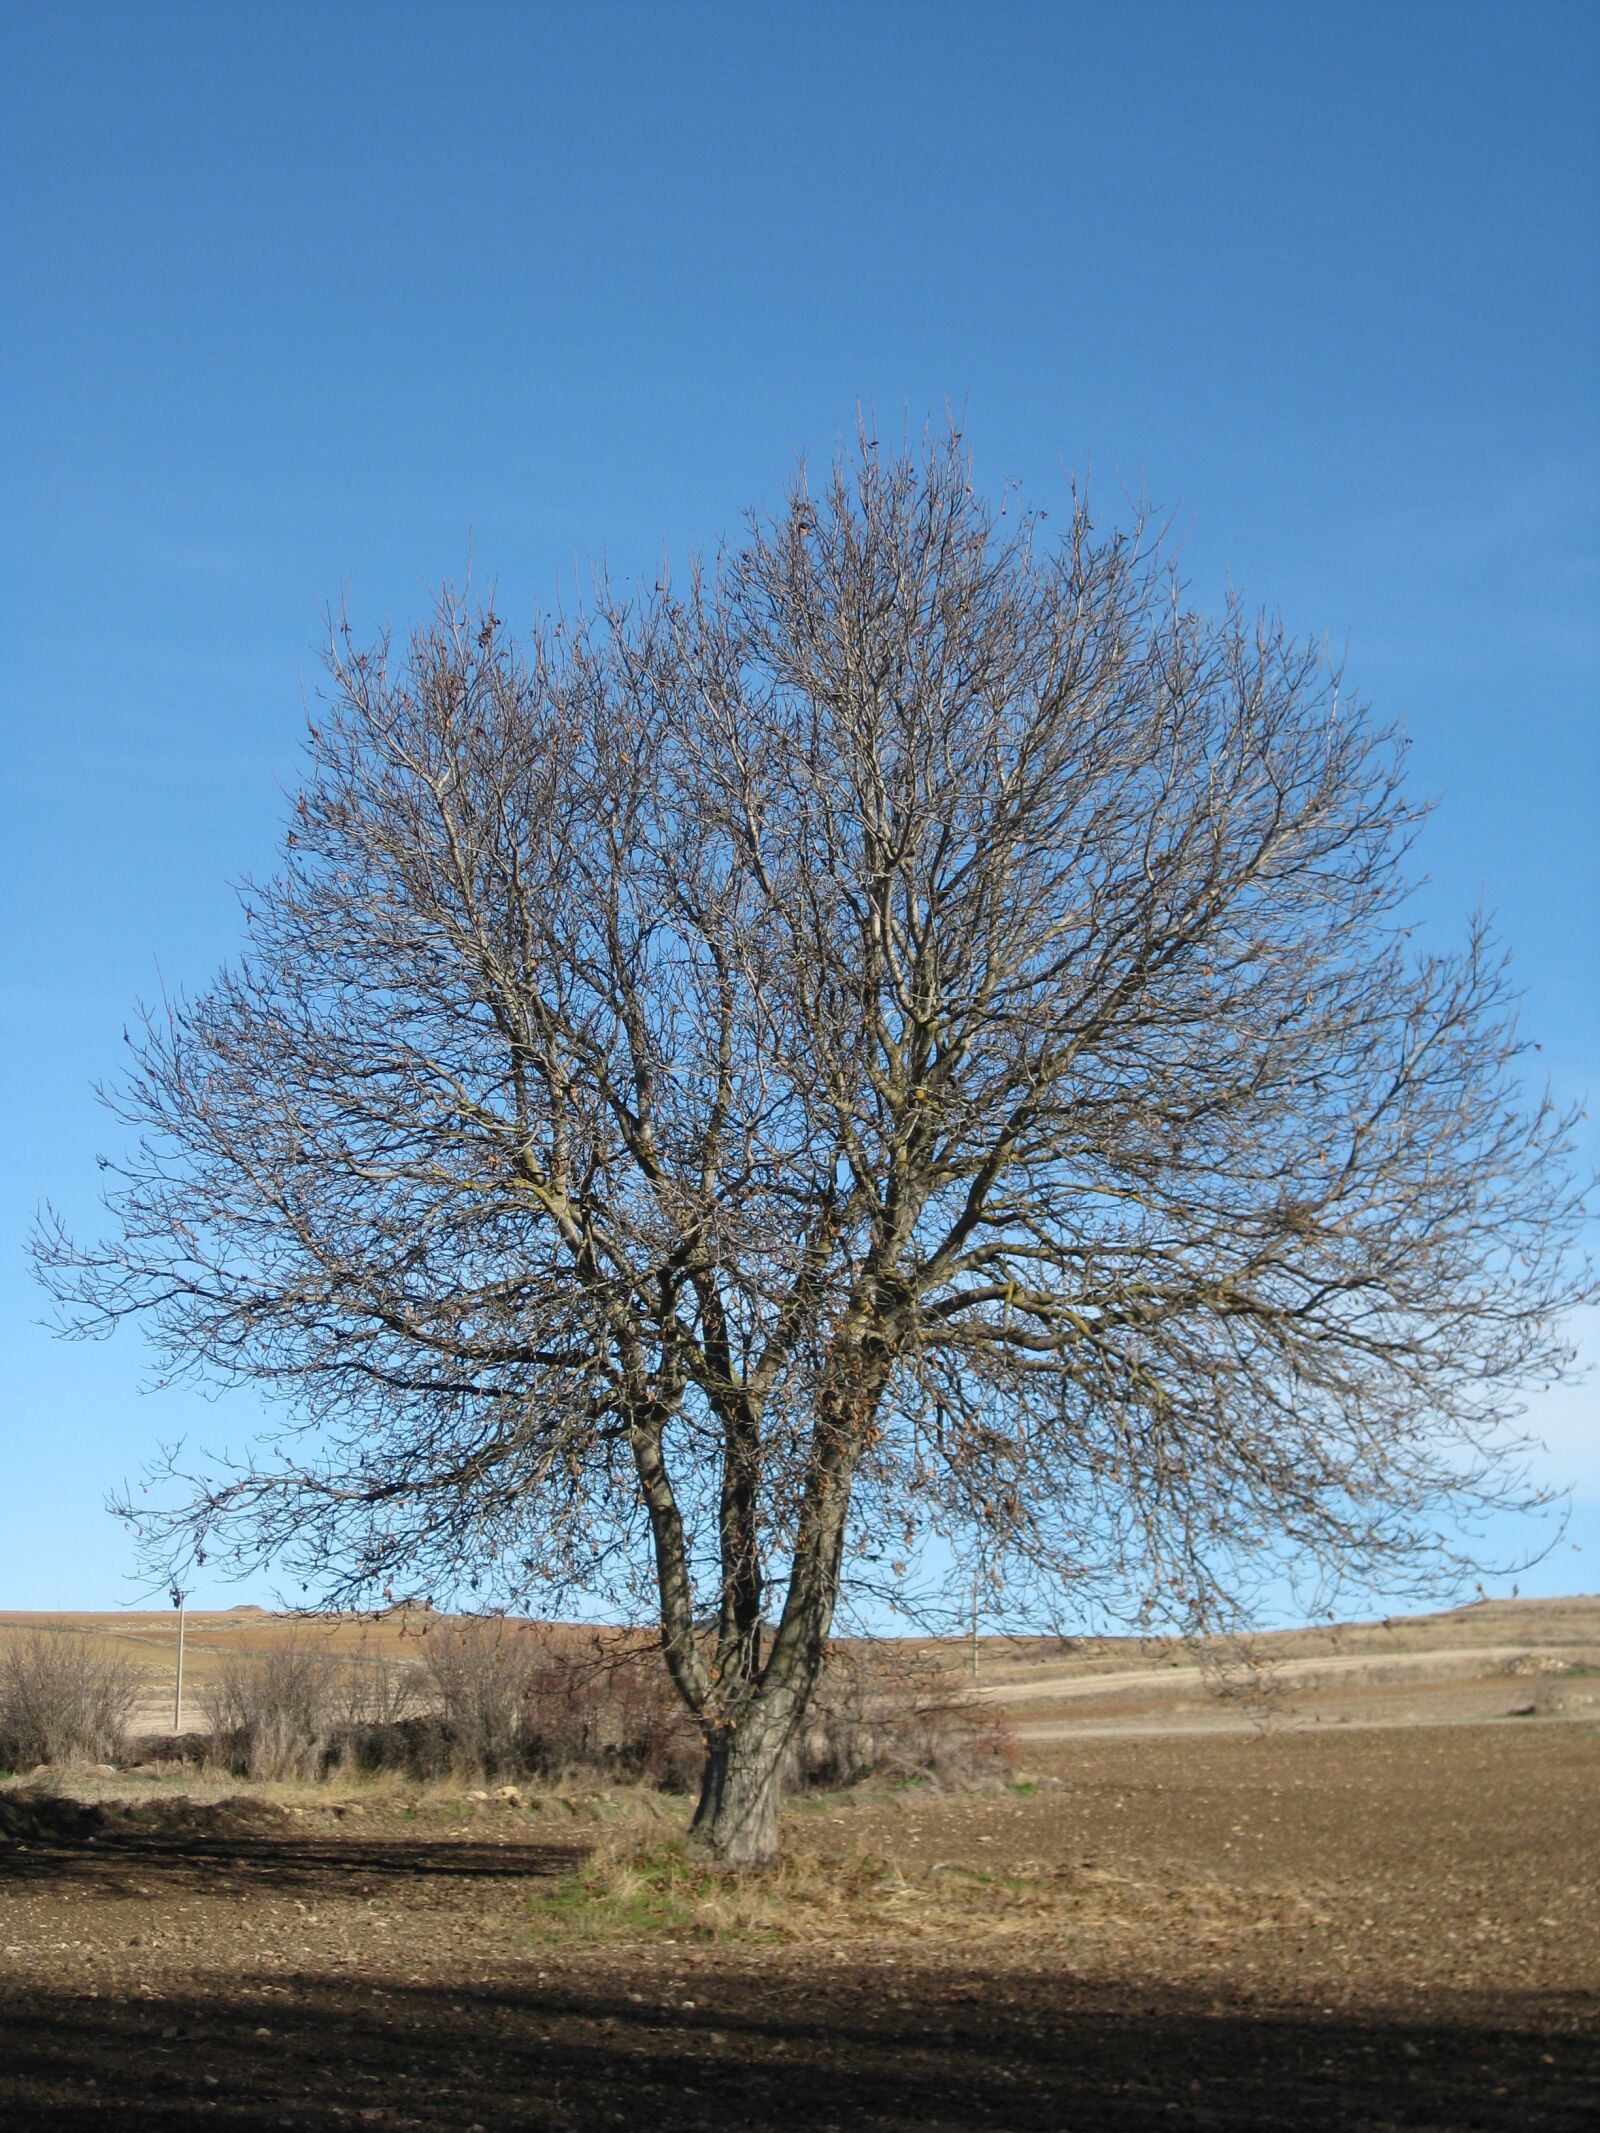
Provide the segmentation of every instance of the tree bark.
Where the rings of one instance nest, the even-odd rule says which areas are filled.
[[[691,1827],[691,1841],[717,1865],[737,1869],[770,1867],[779,1856],[779,1814],[784,1754],[792,1727],[755,1703],[739,1721],[708,1730],[706,1757],[699,1800]]]
[[[717,1864],[734,1868],[761,1867],[776,1863],[783,1758],[806,1712],[821,1671],[836,1600],[857,1448],[871,1423],[888,1373],[882,1353],[865,1383],[853,1372],[847,1398],[836,1391],[819,1402],[819,1436],[814,1442],[786,1602],[764,1670],[725,1715],[704,1724],[707,1756],[691,1837]]]

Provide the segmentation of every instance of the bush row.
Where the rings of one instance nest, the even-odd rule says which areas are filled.
[[[216,1761],[240,1776],[314,1779],[340,1770],[370,1774],[392,1769],[419,1779],[549,1777],[575,1767],[608,1777],[669,1785],[681,1779],[695,1738],[653,1650],[627,1648],[597,1632],[588,1637],[527,1624],[489,1620],[433,1624],[419,1641],[419,1658],[410,1662],[333,1657],[292,1639],[265,1653],[230,1655],[200,1694]]]
[[[697,1730],[672,1689],[656,1649],[608,1635],[486,1619],[433,1624],[419,1641],[416,1660],[329,1653],[307,1637],[288,1639],[263,1653],[229,1653],[196,1693],[208,1728],[204,1739],[146,1743],[145,1753],[199,1759],[237,1776],[277,1780],[395,1772],[417,1780],[553,1780],[570,1774],[685,1791],[697,1782],[703,1753]],[[1002,1771],[1007,1750],[1000,1720],[960,1695],[937,1669],[847,1648],[834,1653],[790,1757],[789,1781],[801,1787],[842,1786],[884,1773],[961,1787]],[[79,1638],[59,1631],[39,1633],[0,1652],[0,1767],[122,1758],[140,1676]]]

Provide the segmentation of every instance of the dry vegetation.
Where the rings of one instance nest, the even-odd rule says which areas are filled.
[[[139,1671],[92,1642],[58,1629],[40,1628],[9,1639],[0,1647],[0,1770],[24,1768],[33,1764],[96,1760],[123,1752],[140,1687]]]
[[[704,1754],[696,1728],[673,1689],[654,1642],[612,1630],[493,1619],[431,1617],[374,1624],[271,1618],[246,1609],[247,1620],[202,1618],[189,1651],[188,1731],[172,1731],[173,1704],[146,1669],[119,1654],[127,1632],[100,1617],[32,1624],[0,1618],[0,1772],[79,1760],[198,1765],[211,1772],[268,1782],[396,1775],[420,1783],[537,1780],[692,1790]],[[933,1652],[862,1645],[837,1647],[787,1761],[792,1788],[853,1784],[877,1775],[955,1787],[1002,1780],[1009,1770],[1010,1732],[1004,1713],[982,1704]]]

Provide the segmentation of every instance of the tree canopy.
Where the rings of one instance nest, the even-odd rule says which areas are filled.
[[[170,1372],[259,1385],[288,1404],[284,1428],[241,1467],[199,1470],[151,1528],[165,1549],[279,1560],[346,1602],[477,1584],[487,1599],[652,1587],[668,1659],[719,1771],[776,1758],[799,1718],[841,1588],[913,1578],[931,1535],[998,1565],[1011,1606],[1096,1600],[1143,1619],[1203,1628],[1281,1564],[1391,1585],[1441,1564],[1441,1531],[1518,1491],[1503,1426],[1521,1391],[1565,1367],[1561,1312],[1584,1291],[1567,1118],[1522,1091],[1508,972],[1479,922],[1454,953],[1419,950],[1408,929],[1408,857],[1422,813],[1404,789],[1401,743],[1352,698],[1322,652],[1238,607],[1197,615],[1146,525],[1100,529],[1078,496],[1058,524],[983,501],[955,437],[897,456],[866,442],[687,581],[541,621],[520,641],[493,612],[450,595],[403,646],[336,627],[280,871],[244,892],[245,950],[207,990],[144,1019],[113,1103],[137,1142],[110,1170],[108,1240],[86,1245],[47,1225],[40,1263],[77,1328],[140,1318]]]

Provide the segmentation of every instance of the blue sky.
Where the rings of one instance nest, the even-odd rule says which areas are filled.
[[[104,1131],[88,1085],[116,1067],[123,1019],[159,982],[198,984],[238,940],[229,882],[271,863],[325,604],[347,594],[362,627],[405,621],[469,561],[516,621],[604,558],[623,577],[713,543],[747,505],[775,499],[802,448],[824,457],[865,402],[881,429],[962,406],[981,484],[1016,479],[1047,508],[1067,466],[1142,488],[1176,516],[1197,597],[1215,602],[1229,581],[1347,651],[1353,682],[1412,734],[1415,783],[1442,801],[1425,843],[1427,924],[1447,938],[1480,898],[1498,912],[1556,1088],[1600,1090],[1600,733],[1599,15],[1574,5],[702,6],[19,6],[0,6],[0,68],[11,85],[0,160],[1,589],[0,873],[0,1314],[0,1606],[119,1605],[129,1556],[100,1499],[164,1437],[241,1435],[249,1409],[142,1395],[138,1338],[68,1348],[41,1332],[22,1239],[42,1197],[87,1219]],[[1600,1590],[1600,1392],[1592,1385],[1539,1406],[1545,1472],[1579,1491],[1572,1534],[1522,1589]]]

